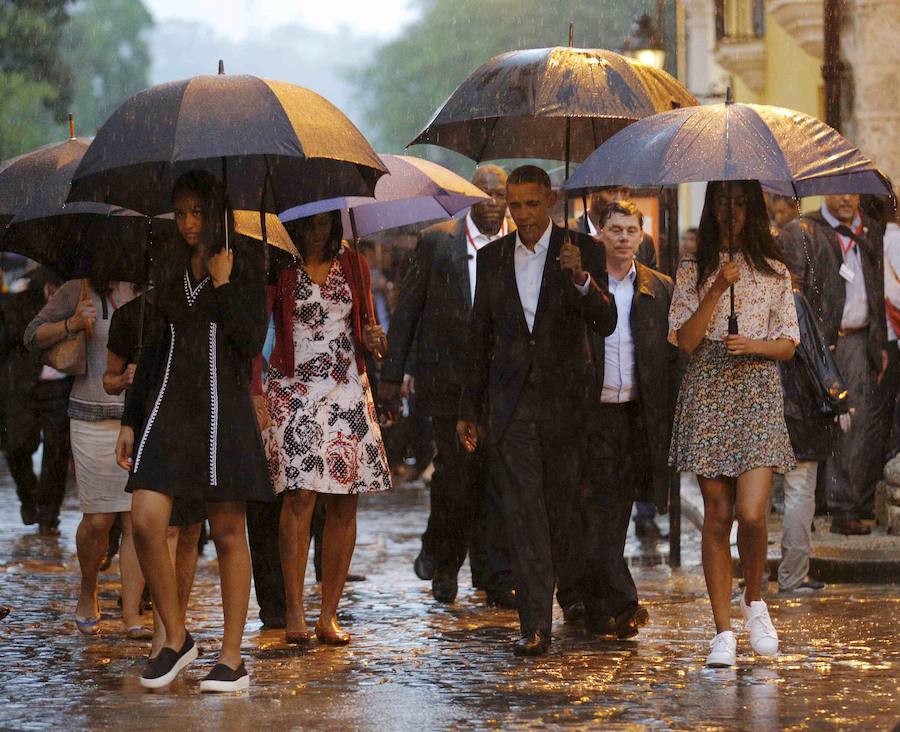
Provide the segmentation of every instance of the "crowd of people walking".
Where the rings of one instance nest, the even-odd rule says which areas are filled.
[[[154,260],[154,286],[146,291],[101,276],[62,283],[37,269],[22,273],[4,299],[4,451],[21,500],[22,521],[55,535],[71,452],[82,517],[76,536],[82,587],[73,614],[79,633],[99,633],[98,577],[114,524],[121,527],[122,620],[129,638],[152,640],[141,683],[150,689],[168,685],[199,653],[185,622],[204,521],[218,557],[224,626],[218,662],[201,683],[202,691],[237,691],[250,685],[241,649],[252,577],[266,624],[284,628],[288,644],[352,642],[337,616],[353,555],[359,494],[390,490],[394,479],[381,428],[397,418],[403,396],[429,421],[435,443],[430,515],[413,568],[439,603],[454,603],[465,558],[488,604],[518,610],[520,626],[515,655],[542,655],[551,645],[554,594],[566,620],[602,637],[632,638],[651,620],[623,554],[635,501],[645,527],[668,508],[669,490],[678,471],[697,474],[703,497],[702,557],[715,629],[707,664],[734,666],[737,644],[731,621],[732,565],[729,536],[735,519],[744,584],[738,602],[754,653],[777,654],[779,639],[765,602],[767,522],[775,473],[785,474],[783,560],[777,582],[783,593],[822,589],[808,576],[811,522],[823,495],[834,533],[867,532],[875,479],[898,438],[894,420],[900,361],[896,352],[897,224],[864,215],[858,196],[827,196],[819,211],[787,221],[797,202],[766,199],[757,182],[710,183],[698,227],[684,234],[682,258],[673,279],[655,269],[660,255],[627,188],[594,193],[583,216],[563,229],[552,217],[556,194],[545,171],[529,164],[510,171],[483,164],[471,179],[488,197],[455,219],[423,229],[394,293],[388,333],[378,323],[368,260],[342,239],[340,215],[328,212],[286,223],[299,255],[267,281],[262,246],[237,234],[221,182],[198,170],[180,176],[171,194],[177,231]],[[321,612],[311,633],[303,603],[307,556],[321,510]],[[50,367],[46,354],[63,344],[81,344],[85,370],[73,378]],[[139,618],[145,582],[153,601],[154,629],[144,628]],[[40,479],[30,461],[41,439],[45,448]]]

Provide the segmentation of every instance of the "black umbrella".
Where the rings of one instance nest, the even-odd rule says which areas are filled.
[[[892,196],[890,183],[871,161],[834,129],[818,119],[790,109],[762,105],[733,103],[730,88],[725,103],[670,111],[637,122],[606,141],[586,160],[563,186],[569,193],[607,185],[673,185],[686,182],[758,180],[768,189],[796,197],[843,193],[867,193]],[[734,290],[732,286],[730,331],[737,334],[737,322],[734,313]],[[729,252],[732,247],[732,237],[729,231]]]
[[[313,91],[289,84],[250,76],[228,76],[221,73],[153,86],[126,99],[102,126],[75,173],[69,201],[100,201],[155,215],[171,210],[170,195],[176,179],[189,169],[206,169],[224,180],[233,208],[278,212],[309,201],[341,195],[373,195],[376,180],[387,171],[365,138],[341,111]]]
[[[169,238],[174,234],[174,223],[170,217],[152,219],[134,211],[97,202],[66,202],[70,189],[71,177],[90,145],[90,139],[74,137],[74,124],[70,118],[70,140],[48,145],[0,164],[0,251],[8,251],[23,255],[46,266],[64,279],[90,277],[96,262],[103,261],[103,270],[115,279],[140,283],[147,282],[147,254],[153,255],[154,246],[147,246],[151,238],[157,241]],[[268,243],[291,256],[295,251],[292,243],[275,215],[267,216]],[[245,211],[235,211],[235,229],[237,233],[256,239],[263,239],[257,214]]]
[[[435,113],[427,125],[410,144],[434,144],[454,150],[477,161],[507,158],[537,158],[565,160],[565,177],[569,177],[569,161],[581,161],[606,139],[634,122],[659,112],[699,104],[698,100],[678,81],[665,72],[608,50],[573,48],[573,25],[569,25],[569,46],[511,51],[495,57],[477,69],[458,87]],[[568,222],[568,197],[565,198],[565,217]]]

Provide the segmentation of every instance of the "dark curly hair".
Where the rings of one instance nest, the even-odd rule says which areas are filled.
[[[225,209],[228,213],[227,221],[229,240],[233,242],[235,234],[233,211],[220,180],[207,171],[197,169],[188,172],[180,176],[175,183],[172,193],[172,202],[179,195],[186,192],[194,193],[200,198],[203,208],[205,225],[209,233],[205,255],[209,257],[221,250],[225,244]],[[183,240],[176,228],[176,238]]]
[[[735,181],[713,181],[708,184],[697,235],[698,288],[719,268],[723,237],[728,232],[720,232],[715,213],[715,198],[727,191],[728,185],[741,189],[746,201],[746,218],[741,234],[742,244],[741,251],[752,268],[759,272],[774,276],[778,274],[768,260],[773,260],[786,264],[784,254],[772,234],[764,197],[760,183],[754,180]]]
[[[326,259],[333,259],[339,256],[342,251],[343,228],[340,211],[327,212],[331,219],[331,229],[325,249],[324,255]],[[311,226],[315,218],[318,214],[284,222],[284,226],[302,256],[302,240],[304,231]]]

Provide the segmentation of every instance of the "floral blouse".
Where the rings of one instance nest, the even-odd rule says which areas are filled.
[[[798,320],[792,292],[791,280],[786,266],[779,261],[768,260],[778,276],[762,273],[752,268],[740,254],[735,254],[734,260],[740,269],[741,278],[735,285],[735,310],[738,320],[740,334],[754,340],[776,340],[784,337],[798,344],[800,340]],[[708,292],[717,276],[718,269],[708,277],[697,293],[698,264],[694,256],[686,256],[679,264],[669,315],[669,341],[677,346],[677,332],[695,313],[703,296]],[[730,300],[727,290],[716,305],[705,336],[708,340],[723,341],[728,334],[728,318],[730,310]],[[720,262],[727,262],[728,254],[722,253]]]

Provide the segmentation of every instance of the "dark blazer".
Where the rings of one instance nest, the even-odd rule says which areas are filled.
[[[636,500],[655,504],[661,513],[667,512],[670,475],[668,460],[676,392],[678,351],[667,341],[669,308],[673,290],[673,281],[667,276],[636,261],[635,293],[632,302],[630,321],[635,351],[635,364],[641,408],[651,459],[652,485],[637,486]],[[592,335],[591,340],[596,366],[596,403],[600,400],[605,368],[605,339]],[[596,428],[603,428],[602,424],[597,423]]]
[[[459,416],[461,420],[481,422],[486,404],[489,439],[495,443],[501,439],[517,405],[529,371],[537,385],[540,413],[550,427],[565,436],[579,431],[593,380],[593,365],[587,336],[588,330],[605,337],[615,329],[616,310],[607,290],[604,251],[588,236],[570,231],[571,242],[581,249],[583,268],[591,274],[591,285],[587,295],[581,295],[572,283],[568,274],[560,269],[557,260],[565,236],[564,229],[553,224],[532,333],[528,329],[516,283],[514,255],[517,236],[514,232],[484,247],[478,254],[478,283],[470,330],[468,369],[460,403]]]
[[[801,279],[802,292],[812,307],[827,345],[831,348],[836,344],[845,302],[845,282],[839,273],[843,260],[840,242],[835,231],[818,211],[803,216],[786,227],[787,238],[782,238],[791,272]],[[862,268],[866,287],[869,310],[868,341],[868,353],[872,367],[877,373],[882,369],[881,353],[886,347],[886,321],[884,301],[883,258],[883,240],[872,221],[864,217],[864,244],[860,246]]]
[[[640,263],[650,268],[655,270],[658,266],[656,249],[653,238],[650,234],[644,233],[636,255],[636,260]],[[589,228],[586,222],[586,214],[583,213],[581,216],[571,219],[569,226],[570,228],[589,235]]]
[[[468,266],[469,248],[466,232],[466,218],[441,223],[425,229],[421,234],[412,261],[403,278],[397,303],[391,318],[388,338],[390,346],[388,356],[381,367],[381,381],[401,382],[405,371],[411,372],[410,361],[415,360],[416,396],[417,404],[428,416],[454,418],[458,415],[460,394],[466,370],[466,356],[471,300]]]

